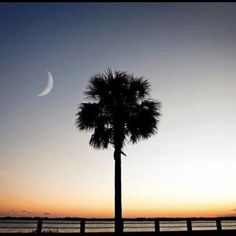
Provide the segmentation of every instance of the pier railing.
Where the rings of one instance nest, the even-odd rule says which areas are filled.
[[[109,232],[114,232],[114,219],[71,219],[60,219],[56,218],[54,219],[50,218],[44,219],[40,218],[36,219],[12,219],[2,218],[0,221],[0,233],[10,233],[29,232],[41,234],[46,232],[53,233],[61,232],[74,233],[80,233],[82,234],[98,232],[102,233]],[[235,230],[235,236],[236,234],[236,217],[220,217],[216,218],[139,218],[135,219],[131,218],[123,218],[123,232],[150,232],[179,231],[220,231]]]

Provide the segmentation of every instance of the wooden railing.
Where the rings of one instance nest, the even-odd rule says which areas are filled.
[[[5,219],[1,218],[0,221],[0,233],[15,232],[21,232],[23,229],[23,232],[31,232],[40,234],[46,232],[75,232],[79,233],[84,234],[91,232],[114,232],[114,219],[48,219],[24,219],[19,220]],[[218,218],[145,218],[131,219],[127,218],[123,219],[123,232],[151,232],[174,231],[199,231],[203,230],[218,231],[235,230],[235,236],[236,234],[236,217],[220,217]]]

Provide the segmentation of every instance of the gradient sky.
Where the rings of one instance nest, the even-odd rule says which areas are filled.
[[[113,217],[113,204],[114,164],[112,147],[104,151],[95,150],[87,144],[91,133],[79,132],[74,125],[78,104],[85,101],[83,93],[92,74],[103,71],[109,66],[114,69],[126,71],[145,76],[152,85],[151,97],[161,100],[163,106],[158,135],[134,145],[127,145],[123,151],[127,154],[122,163],[123,199],[123,215],[127,217],[146,216],[207,216],[232,215],[236,213],[236,190],[235,185],[236,147],[235,143],[236,125],[236,3],[231,3],[55,3],[0,3],[0,114],[0,215],[43,216],[60,216]],[[47,96],[37,97],[47,84],[47,70],[54,76],[54,88]]]

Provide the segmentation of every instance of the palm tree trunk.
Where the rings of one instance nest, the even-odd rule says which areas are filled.
[[[118,234],[123,232],[122,212],[121,191],[121,152],[119,149],[115,149],[114,153],[115,165],[115,233],[119,233]]]

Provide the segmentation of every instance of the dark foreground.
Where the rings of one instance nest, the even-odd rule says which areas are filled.
[[[212,231],[207,230],[209,231],[196,231],[188,232],[190,231],[170,232],[125,232],[121,234],[117,235],[124,236],[146,236],[144,235],[151,236],[236,236],[236,230],[213,231]],[[112,233],[88,233],[83,234],[79,233],[44,233],[40,234],[34,233],[0,233],[0,236],[34,236],[39,235],[44,236],[42,235],[61,236],[74,236],[78,235],[79,236],[83,236],[86,234],[86,236],[115,236],[118,234]]]
[[[33,218],[22,219],[18,218],[14,219],[9,218],[0,218],[0,229],[3,228],[0,232],[4,232],[3,229],[12,229],[16,232],[14,233],[0,233],[0,236],[41,236],[45,235],[60,236],[133,236],[143,236],[147,235],[152,236],[236,236],[236,217],[201,218],[145,218],[123,219],[124,233],[116,234],[113,232],[90,232],[99,229],[101,230],[114,229],[114,219],[91,219],[75,218],[67,219],[49,218],[51,219]],[[72,229],[76,229],[80,232],[70,233],[59,232],[50,230],[55,228],[60,230],[65,229],[73,231]],[[139,231],[140,227],[150,232],[126,232],[131,229]],[[15,233],[21,230],[19,229],[32,229],[28,233]],[[171,229],[177,231],[167,231],[164,229]],[[155,230],[152,232],[149,230]],[[187,230],[185,231],[179,231],[181,230]]]

